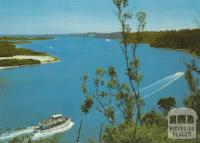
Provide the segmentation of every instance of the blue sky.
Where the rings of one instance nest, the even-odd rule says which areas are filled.
[[[72,33],[97,32],[107,32],[118,31],[119,25],[115,13],[115,9],[112,0],[0,0],[0,34],[59,34]],[[200,0],[132,0],[131,3],[130,9],[133,13],[141,9],[147,13],[147,23],[146,30],[162,30],[171,29],[192,28],[196,28],[194,21],[197,17],[197,9],[200,9]],[[130,21],[133,23],[135,21]]]

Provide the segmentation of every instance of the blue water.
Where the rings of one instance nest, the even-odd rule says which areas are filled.
[[[80,118],[85,117],[80,110],[80,106],[83,100],[83,96],[80,89],[81,83],[81,75],[86,73],[93,79],[96,67],[107,67],[110,65],[114,66],[120,74],[120,79],[125,80],[124,71],[124,62],[118,42],[114,40],[107,42],[103,39],[63,36],[57,36],[55,40],[35,41],[31,44],[18,45],[18,47],[24,47],[33,49],[33,50],[46,52],[61,59],[61,62],[49,64],[24,67],[0,71],[0,77],[3,77],[7,82],[2,87],[3,94],[0,98],[0,129],[15,128],[22,128],[35,125],[42,119],[44,119],[55,113],[62,113],[69,116],[75,122],[75,126],[68,132],[62,136],[63,140],[65,139],[73,141],[78,131],[76,126],[79,126]],[[183,60],[189,60],[194,59],[190,55],[180,52],[165,49],[153,48],[147,45],[141,45],[138,49],[138,55],[141,60],[141,72],[144,76],[142,83],[142,88],[152,83],[176,72],[185,70]],[[156,103],[160,97],[174,96],[176,99],[179,106],[181,106],[183,99],[188,93],[188,88],[184,78],[180,78],[168,87],[145,100],[146,104],[144,108],[145,111],[157,108],[156,107]],[[96,127],[105,120],[94,114],[84,119],[81,139],[85,140],[89,137],[93,137],[98,136],[99,131]],[[53,46],[53,49],[48,48]]]

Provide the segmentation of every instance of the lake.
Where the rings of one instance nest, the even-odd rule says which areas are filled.
[[[73,141],[77,135],[79,123],[81,118],[84,118],[83,123],[83,127],[81,139],[85,140],[89,137],[97,137],[99,132],[99,125],[104,122],[104,119],[96,113],[92,113],[93,115],[86,117],[80,110],[80,106],[84,98],[80,88],[81,84],[81,76],[85,73],[87,73],[92,81],[94,77],[96,67],[107,67],[110,65],[114,66],[120,74],[120,79],[124,80],[125,76],[124,75],[125,63],[117,40],[112,40],[109,42],[104,39],[87,38],[83,37],[77,37],[58,35],[55,39],[43,41],[35,41],[31,44],[26,44],[18,45],[18,47],[24,47],[39,51],[46,52],[61,59],[61,62],[56,63],[32,66],[18,68],[5,70],[0,70],[0,76],[7,82],[1,83],[0,110],[0,129],[23,128],[35,125],[41,120],[46,118],[55,113],[62,113],[72,118],[76,125],[69,131],[61,137],[63,141],[65,139]],[[141,60],[141,72],[144,76],[142,83],[142,87],[144,87],[167,76],[172,75],[177,72],[183,72],[185,68],[183,61],[194,59],[191,55],[181,52],[170,50],[155,48],[153,48],[148,45],[143,44],[138,47],[138,55]],[[188,88],[186,82],[183,77],[181,77],[167,87],[145,99],[146,104],[144,108],[145,111],[157,108],[156,104],[159,98],[170,96],[175,97],[179,106],[182,106],[182,102],[184,98],[188,93]]]

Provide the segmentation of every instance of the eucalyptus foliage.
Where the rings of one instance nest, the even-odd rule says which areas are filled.
[[[134,30],[137,32],[137,36],[133,39],[131,39],[131,33],[133,30],[131,26],[130,22],[133,18],[133,14],[130,13],[127,9],[129,5],[129,0],[113,0],[114,6],[115,4],[117,16],[120,24],[121,30],[122,39],[120,41],[120,45],[122,52],[124,56],[124,63],[126,66],[124,73],[126,74],[128,81],[126,82],[120,82],[120,76],[116,70],[115,67],[111,66],[107,68],[102,68],[100,67],[96,69],[96,75],[93,81],[94,88],[94,92],[91,92],[87,86],[88,75],[83,75],[82,80],[83,80],[82,87],[82,91],[85,96],[85,100],[81,108],[82,112],[89,113],[90,109],[95,106],[97,110],[103,114],[113,126],[116,124],[116,119],[119,111],[125,121],[134,121],[134,117],[136,117],[136,122],[141,121],[141,109],[143,102],[140,96],[140,83],[143,77],[139,72],[140,66],[140,61],[136,54],[136,50],[138,46],[142,39],[142,35],[146,22],[145,23],[146,14],[140,11],[134,16],[138,24]]]

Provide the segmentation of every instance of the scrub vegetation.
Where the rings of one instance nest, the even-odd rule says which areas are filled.
[[[127,83],[121,82],[117,70],[112,66],[108,67],[107,69],[99,67],[96,70],[96,74],[92,83],[94,88],[88,87],[87,85],[89,80],[87,75],[83,75],[81,88],[84,95],[84,100],[81,106],[81,111],[87,115],[92,109],[101,113],[107,120],[109,124],[105,125],[103,130],[100,130],[99,143],[175,143],[196,143],[200,142],[200,134],[197,134],[197,139],[193,140],[172,140],[167,138],[167,126],[166,115],[168,111],[176,106],[176,99],[170,96],[166,98],[158,99],[157,106],[158,110],[152,110],[146,113],[143,112],[143,105],[145,104],[140,95],[140,83],[144,76],[140,72],[140,60],[137,54],[137,48],[140,43],[149,43],[154,46],[159,47],[166,47],[176,49],[184,49],[196,55],[200,54],[198,49],[199,41],[199,35],[200,31],[198,29],[194,30],[169,31],[159,32],[143,32],[146,22],[146,14],[140,11],[135,16],[139,26],[134,30],[138,32],[133,34],[133,30],[130,26],[129,23],[134,17],[127,11],[129,4],[129,0],[113,0],[117,12],[117,16],[119,21],[121,30],[120,35],[120,39],[121,50],[124,56],[124,63],[126,66],[124,72],[127,77],[128,81]],[[188,96],[184,100],[183,104],[187,107],[194,109],[200,118],[200,86],[199,82],[200,72],[200,68],[194,60],[190,62],[185,62],[186,69],[185,76],[190,92]],[[82,119],[81,122],[77,138],[75,142],[79,143],[81,136]],[[16,138],[9,143],[18,143],[22,141]],[[51,143],[60,142],[56,140],[46,140],[45,142]],[[117,120],[118,112],[122,117],[121,121]],[[200,132],[200,123],[198,120],[198,125],[197,132]],[[89,139],[88,143],[96,143],[91,139]],[[27,142],[31,142],[29,139]]]
[[[44,37],[38,36],[32,36],[34,37],[26,36],[1,36],[0,39],[0,41],[16,41],[14,40],[19,41],[26,41],[41,40],[45,40],[54,39],[54,37],[52,36],[42,36]]]
[[[3,57],[11,57],[20,55],[31,56],[48,56],[46,53],[33,51],[34,50],[23,48],[16,48],[16,44],[21,44],[28,43],[32,42],[29,40],[46,40],[51,38],[53,37],[20,37],[16,36],[18,37],[0,37],[0,58]],[[4,67],[15,66],[27,65],[40,64],[41,62],[37,60],[31,59],[0,59],[0,67]]]
[[[9,57],[19,55],[47,55],[44,53],[40,52],[36,52],[30,49],[20,48],[16,48],[16,45],[11,42],[7,41],[6,41],[1,42],[0,40],[0,57]]]
[[[199,56],[200,56],[200,29],[182,29],[182,30],[175,31],[177,30],[163,31],[158,31],[160,32],[153,31],[149,31],[143,32],[142,40],[141,43],[149,44],[153,47],[166,48],[177,50],[183,50],[194,55]],[[91,35],[98,38],[119,39],[123,38],[122,37],[121,33],[117,32],[115,33],[93,33],[82,34],[82,36],[91,36]],[[130,40],[134,39],[137,35],[138,34],[133,32],[131,35]]]
[[[40,64],[41,62],[37,60],[27,59],[2,59],[4,60],[0,60],[0,67],[15,66],[29,65]]]
[[[137,48],[139,43],[148,43],[156,47],[166,47],[174,49],[184,49],[196,55],[200,54],[199,49],[200,33],[200,29],[175,31],[153,32],[143,32],[146,22],[145,23],[146,14],[140,11],[136,15],[136,19],[138,23],[135,34],[129,24],[129,22],[134,19],[131,14],[127,11],[129,4],[129,0],[113,0],[120,25],[121,33],[116,33],[119,36],[121,49],[123,54],[126,67],[124,71],[129,83],[121,83],[118,73],[112,65],[107,69],[101,68],[97,68],[93,83],[95,88],[91,91],[91,89],[87,87],[88,77],[87,75],[83,75],[82,91],[84,95],[85,99],[81,107],[82,112],[88,114],[91,109],[101,112],[110,124],[105,126],[99,137],[99,142],[102,143],[169,143],[178,142],[190,143],[199,141],[199,133],[196,140],[172,140],[167,138],[167,123],[166,116],[169,110],[177,106],[175,98],[169,96],[168,98],[158,99],[157,106],[159,110],[153,110],[146,113],[142,112],[143,106],[145,104],[140,95],[140,83],[144,76],[140,72],[140,61],[137,55]],[[200,71],[194,62],[192,63],[186,63],[186,71],[185,78],[188,83],[191,92],[184,101],[184,105],[193,109],[197,112],[198,116],[200,116],[200,103],[199,77]],[[122,119],[119,121],[117,116],[120,112]],[[197,75],[195,79],[193,74],[195,71]],[[95,36],[94,32],[89,34]],[[88,142],[96,142],[91,140]],[[110,36],[105,38],[111,38]]]

